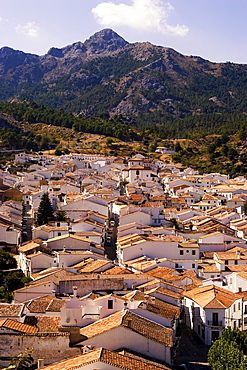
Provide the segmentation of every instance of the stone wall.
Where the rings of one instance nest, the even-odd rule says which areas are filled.
[[[37,334],[26,334],[22,335],[16,334],[0,334],[0,367],[5,367],[9,364],[11,359],[19,353],[23,351],[27,348],[33,348],[34,350],[32,355],[36,364],[38,359],[44,359],[44,364],[47,365],[71,357],[81,354],[80,349],[76,348],[69,348],[69,333],[39,333]]]
[[[77,288],[77,292],[78,296],[82,296],[92,291],[108,291],[123,290],[124,286],[124,282],[123,279],[107,278],[102,278],[99,274],[99,278],[95,278],[80,280],[72,280],[60,281],[59,284],[59,293],[62,294],[72,294],[73,292],[73,287],[76,286]]]

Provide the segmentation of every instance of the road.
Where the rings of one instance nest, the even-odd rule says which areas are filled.
[[[182,334],[176,358],[175,365],[181,364],[185,364],[188,370],[210,370],[211,368],[207,362],[207,353],[209,349],[209,346],[206,346],[194,332],[194,331],[190,329],[183,325],[182,326]]]

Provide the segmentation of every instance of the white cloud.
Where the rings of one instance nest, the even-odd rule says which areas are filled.
[[[101,3],[91,10],[97,22],[102,25],[107,27],[124,26],[139,30],[148,31],[160,32],[167,35],[185,36],[189,30],[187,26],[183,25],[179,25],[173,26],[168,24],[168,18],[170,14],[174,9],[170,3],[164,3],[163,0],[131,0],[133,5],[127,5],[123,3],[115,4],[111,1]]]
[[[0,23],[8,22],[8,19],[7,19],[0,17]]]
[[[23,34],[23,35],[35,38],[38,36],[39,30],[40,30],[38,26],[36,26],[35,22],[27,22],[27,23],[23,25],[19,24],[15,27],[17,33]]]

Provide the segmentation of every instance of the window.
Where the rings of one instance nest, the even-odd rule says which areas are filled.
[[[236,310],[236,307],[234,303],[233,308],[233,312],[237,311]]]
[[[195,264],[193,262],[192,264],[192,268],[195,268]]]
[[[218,324],[218,313],[212,313],[212,325],[213,325],[217,326]]]
[[[108,300],[108,309],[113,309],[113,300]]]
[[[238,310],[240,310],[241,306],[240,307],[240,302],[238,302]]]
[[[238,265],[238,260],[236,260],[234,261],[235,265]]]
[[[242,292],[242,287],[238,287],[238,292]]]
[[[225,260],[225,265],[228,265],[228,260]]]
[[[58,232],[58,236],[61,236],[61,232]]]
[[[183,255],[183,250],[180,250],[180,255]]]
[[[195,255],[196,253],[196,251],[194,250],[192,250],[192,255]]]

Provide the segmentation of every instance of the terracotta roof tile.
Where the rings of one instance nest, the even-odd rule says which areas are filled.
[[[20,316],[22,311],[24,307],[24,305],[22,304],[18,304],[10,303],[12,304],[6,303],[0,303],[0,317],[13,317]]]
[[[133,274],[132,271],[129,270],[125,268],[123,268],[119,266],[115,266],[101,273],[104,274],[114,275],[123,274]]]
[[[0,326],[4,328],[13,330],[18,332],[25,333],[37,333],[38,331],[38,329],[30,325],[24,324],[15,320],[10,319],[0,320]]]
[[[196,302],[201,306],[205,308],[229,308],[239,297],[234,293],[228,291],[224,289],[213,285],[208,285],[210,286],[199,287],[191,290],[184,293],[184,296],[190,298]]]
[[[174,298],[180,299],[181,297],[181,293],[175,292],[171,290],[163,288],[164,287],[160,287],[153,289],[152,292],[154,291],[160,294],[170,296]],[[146,292],[147,294],[150,292]]]
[[[144,318],[126,310],[115,313],[108,317],[98,321],[80,330],[80,333],[87,338],[91,338],[113,329],[121,326],[133,331],[149,339],[163,344],[170,347],[173,345],[172,334],[172,329],[164,327],[158,324]]]
[[[100,268],[105,266],[109,264],[111,262],[107,261],[99,260],[94,260],[93,262],[89,263],[85,266],[82,267],[79,271],[80,273],[93,272],[99,269]]]
[[[60,299],[50,296],[44,296],[46,297],[41,297],[33,300],[29,303],[27,307],[30,313],[45,313],[46,311],[55,312],[60,312],[61,307],[64,305],[64,301]]]
[[[60,316],[48,316],[45,315],[41,316],[26,316],[25,320],[25,324],[27,324],[30,326],[31,326],[36,329],[40,332],[58,332],[58,326],[60,326]]]
[[[111,351],[107,349],[99,348],[95,350],[85,354],[67,359],[62,361],[42,368],[42,369],[47,370],[73,370],[81,367],[87,365],[99,362],[118,368],[125,370],[155,370],[159,369],[168,370],[166,366],[155,362],[144,359],[142,357],[136,356],[126,353],[122,354]],[[100,365],[95,365],[96,368]],[[93,368],[94,366],[90,367]]]

